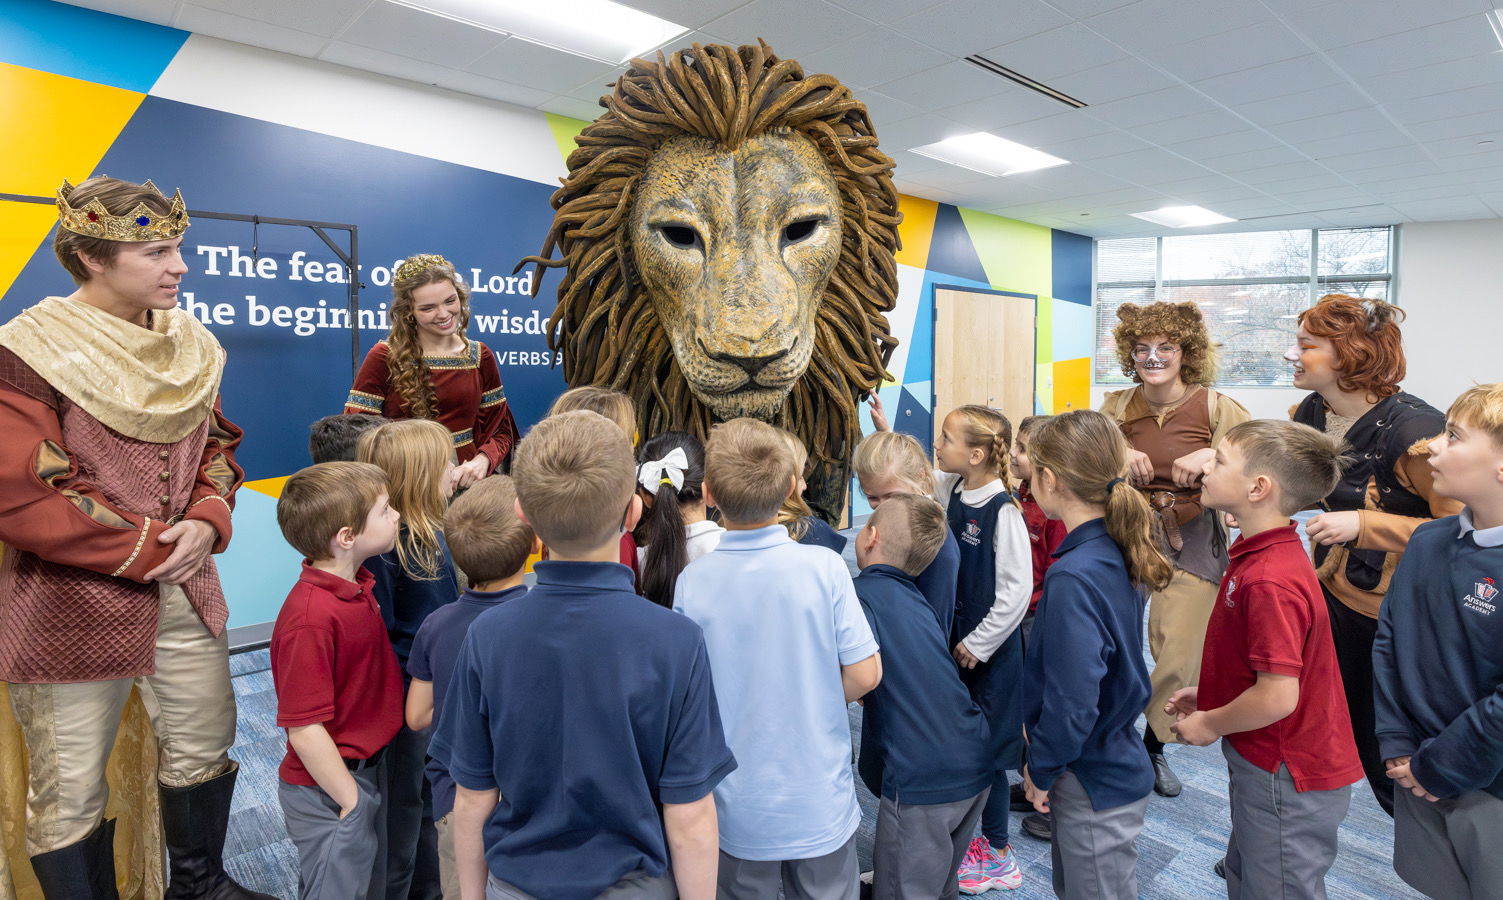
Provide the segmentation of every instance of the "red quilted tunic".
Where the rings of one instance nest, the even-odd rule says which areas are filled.
[[[70,683],[140,676],[153,673],[158,609],[158,584],[143,582],[144,575],[166,560],[173,547],[156,539],[171,523],[185,517],[209,522],[219,534],[213,552],[221,552],[229,541],[231,503],[244,474],[232,459],[243,432],[223,417],[218,407],[195,431],[173,444],[159,444],[128,438],[102,424],[56,391],[11,352],[0,347],[0,538],[7,546],[0,568],[0,680],[16,683]],[[212,558],[182,588],[210,632],[219,635],[228,615]]]

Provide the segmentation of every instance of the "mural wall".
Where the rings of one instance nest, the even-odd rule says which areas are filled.
[[[346,274],[328,247],[308,228],[195,219],[183,246],[189,267],[180,301],[212,329],[229,352],[223,408],[248,433],[240,455],[249,481],[237,500],[234,541],[220,563],[235,628],[271,621],[297,572],[298,557],[283,543],[274,521],[275,498],[285,476],[306,464],[306,425],[340,409],[352,375],[352,333],[358,325],[358,357],[385,332],[391,265],[412,252],[442,252],[469,276],[474,312],[470,333],[496,351],[509,401],[523,430],[535,422],[563,386],[541,332],[552,306],[554,275],[545,276],[537,301],[528,296],[531,275],[510,276],[515,262],[538,249],[552,217],[548,202],[580,122],[43,0],[1,0],[0,126],[9,137],[0,147],[0,193],[50,197],[63,176],[75,182],[98,173],[182,189],[190,209],[357,225],[363,285],[358,314],[348,315]],[[882,397],[898,424],[928,439],[931,403],[932,285],[987,288],[1039,296],[1037,410],[1089,404],[1091,243],[1086,237],[904,196],[899,306],[890,318],[900,341]],[[42,297],[72,291],[52,252],[53,206],[0,201],[0,322]],[[345,233],[330,230],[331,239],[346,247]]]

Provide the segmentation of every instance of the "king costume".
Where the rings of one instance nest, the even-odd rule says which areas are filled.
[[[211,556],[180,586],[147,580],[146,575],[166,562],[176,545],[158,540],[164,531],[185,519],[206,522],[216,534],[211,552],[222,552],[230,539],[232,499],[244,476],[233,457],[243,432],[221,414],[218,397],[225,353],[207,329],[182,309],[149,310],[146,328],[78,299],[48,297],[0,328],[0,528],[5,554],[0,569],[0,680],[6,681],[30,759],[25,847],[46,897],[114,898],[113,821],[102,821],[108,793],[104,770],[132,687],[138,685],[158,741],[157,779],[171,874],[165,897],[260,898],[231,881],[222,869],[222,850],[237,767],[226,754],[235,737],[236,710],[228,671],[227,608]],[[76,189],[65,182],[59,193],[60,228],[89,237],[140,242],[177,238],[189,225],[179,192],[165,217],[140,204],[126,216],[111,215],[97,199],[76,210],[67,201]]]

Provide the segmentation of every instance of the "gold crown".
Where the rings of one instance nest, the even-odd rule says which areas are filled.
[[[393,272],[393,281],[401,281],[418,275],[431,268],[440,268],[447,269],[452,277],[455,270],[453,264],[441,255],[435,254],[416,254],[401,262]]]
[[[75,189],[65,178],[57,193],[60,226],[68,231],[84,236],[122,242],[144,242],[169,239],[180,236],[190,224],[180,190],[175,191],[168,214],[162,215],[140,202],[129,214],[119,216],[111,214],[97,197],[77,210],[69,204],[68,198]],[[161,191],[148,179],[142,186],[160,195]]]

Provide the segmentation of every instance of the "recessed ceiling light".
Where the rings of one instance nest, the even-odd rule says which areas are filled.
[[[913,148],[910,152],[992,176],[1004,176],[1070,164],[1066,160],[985,132],[977,132]]]
[[[392,3],[492,32],[517,37],[527,41],[613,65],[624,63],[687,32],[687,28],[609,0],[551,0],[541,3],[518,0],[386,0]]]
[[[1484,14],[1497,40],[1503,46],[1503,9],[1494,8]]]
[[[1226,223],[1238,220],[1224,216],[1198,206],[1191,205],[1163,207],[1157,210],[1141,213],[1133,213],[1132,216],[1152,223],[1176,228],[1195,227]]]

